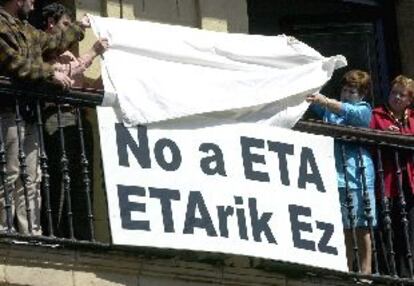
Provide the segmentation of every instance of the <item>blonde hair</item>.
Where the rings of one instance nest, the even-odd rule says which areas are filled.
[[[372,89],[371,86],[372,86],[371,77],[367,72],[360,70],[351,70],[346,73],[343,77],[341,82],[342,86],[347,86],[357,88],[361,98],[364,97],[369,97],[371,94]]]
[[[392,87],[396,86],[397,85],[401,86],[408,91],[409,95],[412,101],[414,98],[414,81],[410,78],[407,77],[403,75],[398,75],[392,82]]]

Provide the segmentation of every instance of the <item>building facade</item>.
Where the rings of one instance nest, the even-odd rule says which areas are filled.
[[[75,0],[64,0],[64,4],[74,9],[78,18],[87,13],[103,16],[130,19],[138,19],[193,27],[223,32],[274,35],[283,33],[292,35],[314,47],[326,56],[341,54],[347,56],[349,67],[370,70],[374,80],[374,96],[371,102],[375,105],[384,101],[388,93],[390,79],[401,73],[414,77],[414,55],[411,44],[414,40],[414,0],[216,0]],[[95,229],[97,244],[72,244],[68,242],[61,244],[46,241],[41,244],[17,242],[13,240],[5,240],[0,243],[0,285],[138,285],[142,286],[159,285],[293,285],[354,285],[355,277],[349,274],[263,260],[228,255],[139,248],[133,249],[111,246],[102,174],[98,130],[94,128],[93,196]],[[335,88],[344,71],[338,71],[324,91],[335,95]],[[79,47],[80,52],[87,50],[96,39],[91,30]],[[86,76],[97,78],[100,72],[99,63],[95,62]],[[389,277],[380,277],[375,285],[386,285],[396,282]],[[92,109],[88,119],[96,125],[96,115]],[[37,6],[41,7],[45,2],[38,0]]]

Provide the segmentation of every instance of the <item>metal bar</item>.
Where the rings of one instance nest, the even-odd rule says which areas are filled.
[[[397,185],[399,197],[400,207],[401,221],[403,225],[403,233],[406,246],[406,256],[408,264],[409,270],[410,278],[414,278],[413,275],[413,267],[412,254],[410,244],[410,240],[408,226],[408,222],[406,208],[406,202],[402,184],[402,172],[400,163],[399,154],[398,150],[395,150],[394,153],[396,168],[397,181]]]
[[[390,132],[365,128],[348,126],[344,126],[326,123],[319,121],[299,121],[294,127],[293,129],[298,131],[316,134],[326,135],[327,136],[351,141],[356,143],[357,142],[367,144],[379,144],[386,146],[411,149],[414,145],[414,136],[403,135]]]
[[[9,187],[6,183],[7,173],[7,159],[3,134],[3,124],[1,116],[0,118],[0,177],[1,183],[3,187],[4,197],[5,209],[7,229],[8,232],[11,232],[13,227],[12,214],[12,207],[10,199]]]
[[[68,221],[69,235],[70,239],[74,239],[73,216],[71,202],[70,180],[69,169],[69,161],[67,157],[65,146],[65,140],[63,126],[61,121],[62,114],[60,105],[57,105],[57,114],[58,128],[60,137],[61,157],[61,169],[63,188],[64,194],[64,198],[63,198],[66,203],[66,213]]]
[[[374,270],[373,274],[378,274],[379,272],[377,251],[375,239],[373,226],[372,221],[373,221],[372,208],[371,209],[369,194],[367,188],[367,180],[365,172],[366,168],[363,157],[363,148],[360,146],[358,150],[359,169],[361,173],[361,178],[363,194],[364,209],[364,213],[366,218],[371,239],[371,244],[372,254],[374,265]]]
[[[348,167],[347,162],[346,149],[344,144],[342,143],[338,143],[341,144],[341,155],[342,159],[345,184],[346,202],[348,213],[348,218],[350,223],[351,229],[354,259],[357,272],[361,272],[361,268],[360,259],[358,252],[357,238],[356,234],[355,223],[355,216],[353,213],[354,206],[353,203],[353,198],[350,190],[349,189],[349,180],[347,172]]]
[[[381,194],[382,214],[384,227],[386,236],[386,240],[391,273],[392,276],[397,277],[397,272],[395,258],[395,253],[393,243],[392,225],[392,221],[390,215],[391,211],[390,209],[388,197],[385,195],[385,191],[384,172],[382,161],[382,151],[380,147],[376,148],[377,154],[377,172],[379,180],[380,190]]]
[[[90,185],[91,181],[89,177],[89,163],[87,157],[84,140],[84,131],[81,116],[80,109],[76,107],[76,116],[79,135],[80,144],[81,152],[81,157],[82,173],[85,193],[86,197],[86,201],[88,220],[89,224],[90,236],[91,241],[94,242],[95,240],[94,226],[93,221],[94,223],[94,218],[92,212],[90,193],[91,192]]]
[[[48,159],[45,148],[43,128],[44,124],[43,124],[40,100],[36,100],[37,123],[39,140],[40,152],[40,158],[41,178],[41,185],[43,189],[43,192],[45,196],[44,198],[46,209],[46,216],[48,232],[49,236],[54,236],[51,205],[50,204],[50,189],[48,167]]]
[[[44,82],[44,83],[39,82],[34,85],[30,82],[26,83],[22,82],[12,82],[7,78],[0,76],[0,91],[1,97],[6,98],[17,96],[23,96],[26,98],[41,98],[51,102],[63,102],[75,104],[80,104],[93,107],[101,104],[103,100],[103,90],[79,88],[69,89],[63,89],[49,83]]]
[[[30,203],[28,197],[28,177],[26,160],[26,156],[24,150],[23,140],[21,132],[22,132],[22,118],[20,114],[20,110],[19,103],[18,99],[16,97],[16,103],[15,107],[16,113],[16,121],[15,119],[17,131],[18,145],[18,156],[20,172],[20,180],[21,178],[24,193],[26,210],[26,214],[28,225],[28,232],[32,235],[32,225],[31,212]]]
[[[65,238],[58,237],[42,236],[38,236],[26,235],[18,233],[9,233],[0,231],[0,243],[2,243],[8,239],[15,239],[21,241],[27,241],[32,243],[36,245],[40,242],[44,242],[52,244],[62,244],[62,246],[68,246],[73,245],[71,246],[76,246],[76,249],[83,246],[88,247],[95,249],[108,249],[114,246],[108,243],[98,242],[93,242],[85,240],[76,240]],[[53,245],[53,249],[57,247],[56,245]],[[133,249],[133,247],[130,248]]]

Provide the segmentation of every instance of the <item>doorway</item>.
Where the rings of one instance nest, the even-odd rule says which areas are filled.
[[[287,34],[295,37],[316,49],[324,56],[330,56],[341,54],[347,58],[348,66],[335,72],[333,78],[327,83],[322,92],[337,99],[339,95],[338,87],[340,80],[345,72],[351,69],[360,69],[368,71],[371,75],[373,80],[373,97],[369,100],[373,106],[383,103],[388,95],[390,80],[400,72],[399,55],[398,50],[394,8],[393,2],[385,0],[289,0],[268,1],[262,1],[248,0],[249,32],[253,34],[275,35],[280,34]]]

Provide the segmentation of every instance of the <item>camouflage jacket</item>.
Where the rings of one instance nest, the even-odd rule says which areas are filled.
[[[53,72],[53,67],[49,64],[43,61],[43,55],[49,53],[55,52],[59,53],[68,49],[70,45],[83,39],[84,35],[83,29],[77,24],[73,24],[64,31],[57,29],[55,33],[49,34],[35,28],[26,21],[22,21],[12,16],[0,6],[0,75],[26,80],[46,80],[51,79]]]

